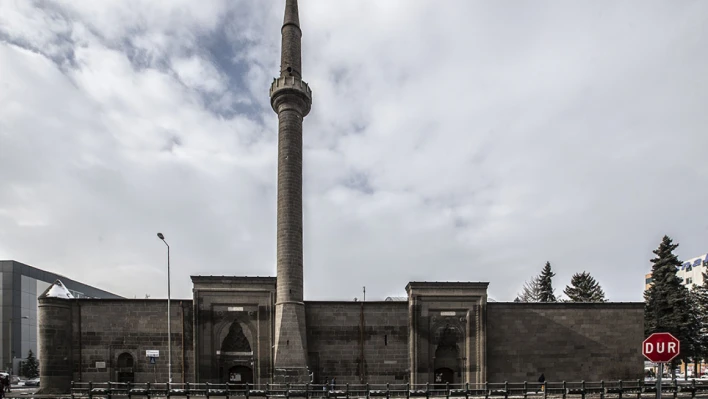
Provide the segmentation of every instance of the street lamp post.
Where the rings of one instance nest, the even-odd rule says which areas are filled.
[[[167,265],[168,287],[168,307],[167,312],[168,334],[168,381],[171,385],[172,381],[171,362],[171,315],[171,304],[170,281],[170,248],[163,234],[158,232],[157,234],[158,238],[164,242],[167,247]]]
[[[11,319],[8,319],[9,329],[9,336],[8,334],[9,341],[10,363],[10,370],[14,375],[14,360],[15,358],[13,349],[12,332],[12,324],[13,318],[9,318]],[[18,320],[25,319],[29,319],[29,317],[27,316],[21,316]]]

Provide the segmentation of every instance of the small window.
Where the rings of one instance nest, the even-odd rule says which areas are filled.
[[[686,284],[688,285],[692,284],[693,281],[692,278],[687,278],[686,280]]]
[[[387,335],[384,335],[384,341],[386,347],[387,345]]]

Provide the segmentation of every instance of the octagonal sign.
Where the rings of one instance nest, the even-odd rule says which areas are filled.
[[[680,351],[680,341],[671,334],[669,333],[654,333],[644,340],[642,347],[642,354],[649,360],[656,363],[664,363],[669,362],[679,355]]]

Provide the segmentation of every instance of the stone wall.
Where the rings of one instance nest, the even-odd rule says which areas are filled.
[[[133,360],[134,382],[164,382],[168,380],[167,300],[119,299],[80,299],[72,300],[74,377],[75,381],[95,382],[118,381],[120,373],[118,360],[122,353],[129,353]],[[193,328],[193,309],[191,300],[171,300],[172,365],[172,380],[176,383],[182,382],[183,370],[186,382],[194,382],[194,361],[192,332]],[[150,364],[145,350],[159,350],[159,357],[154,365]]]
[[[371,302],[305,302],[308,362],[317,384],[336,376],[338,384],[403,384],[409,382],[410,365],[409,318],[412,313],[417,321],[419,383],[433,382],[429,374],[435,366],[429,340],[452,313],[460,323],[468,344],[465,353],[469,363],[473,352],[482,353],[486,363],[472,363],[461,370],[472,383],[471,369],[485,369],[488,382],[519,381],[536,381],[542,372],[549,381],[591,381],[641,378],[643,373],[641,346],[643,338],[643,303],[580,304],[490,303],[479,305],[479,311],[458,314],[457,310],[473,309],[479,297],[442,297],[422,295],[410,313],[407,301]],[[167,381],[166,300],[118,299],[67,299],[40,299],[40,372],[44,383],[63,388],[70,380],[102,382],[119,380],[119,357],[126,352],[133,358],[134,382]],[[190,300],[172,300],[172,355],[173,383],[182,382],[183,369],[187,381],[220,382],[233,365],[253,365],[254,383],[268,383],[273,372],[272,364],[274,280],[222,281],[223,288],[215,289],[212,281],[195,284],[198,307]],[[144,352],[151,349],[161,351],[157,365],[151,365]],[[193,320],[201,322],[200,336],[194,336]],[[195,362],[194,342],[201,348],[200,362]],[[250,346],[245,349],[229,346],[231,335],[234,342]],[[461,375],[456,371],[454,381]],[[201,367],[199,374],[194,365]]]
[[[518,381],[536,381],[542,372],[548,381],[592,381],[643,378],[643,359],[641,349],[644,333],[643,303],[576,304],[569,303],[555,304],[532,303],[487,303],[487,365],[489,382]]]
[[[363,382],[373,384],[398,383],[407,383],[408,373],[408,302],[306,302],[306,316],[309,357],[309,366],[314,373],[315,383],[321,383],[325,377],[331,380],[334,376],[339,384],[358,384]],[[361,363],[362,341],[363,343],[364,372],[361,376]],[[362,335],[362,308],[364,330]]]

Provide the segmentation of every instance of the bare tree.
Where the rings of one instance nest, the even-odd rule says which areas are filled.
[[[536,276],[530,280],[525,282],[521,292],[517,296],[515,302],[539,302],[541,294],[540,280],[540,276]]]

